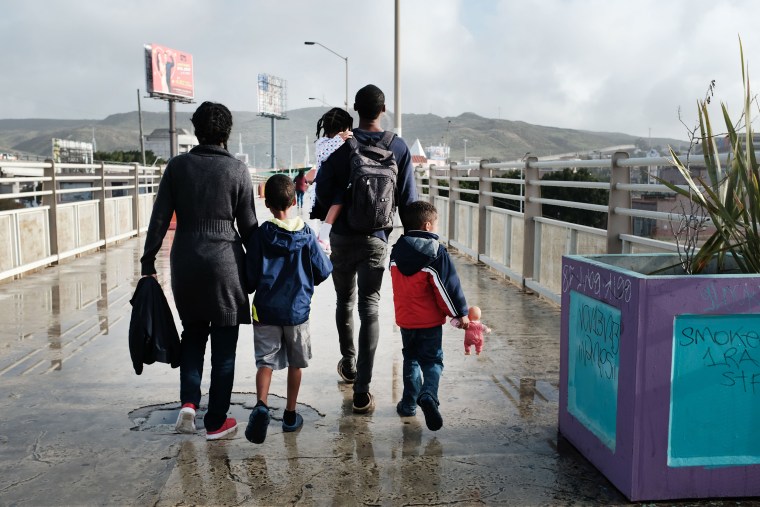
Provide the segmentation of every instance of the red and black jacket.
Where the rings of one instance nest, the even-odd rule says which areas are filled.
[[[467,305],[456,270],[444,246],[439,243],[437,235],[423,231],[410,231],[400,237],[392,249],[390,259],[390,269],[393,287],[396,322],[400,327],[408,329],[418,329],[434,327],[446,323],[446,317],[460,317],[468,314]]]

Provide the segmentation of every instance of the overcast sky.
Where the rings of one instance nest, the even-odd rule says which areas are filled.
[[[679,105],[688,124],[696,120],[696,100],[704,95],[710,80],[717,80],[716,98],[737,105],[742,101],[738,35],[742,37],[751,77],[760,60],[760,1],[745,0],[401,0],[401,112],[454,116],[468,111],[483,116],[575,129],[621,132],[643,136],[687,138],[678,118]],[[339,107],[345,96],[345,62],[321,47],[303,45],[306,40],[317,41],[348,58],[350,102],[357,88],[372,82],[385,90],[389,110],[394,108],[394,0],[335,2],[308,0],[128,0],[116,2],[97,0],[3,0],[0,21],[0,118],[74,118],[101,119],[110,114],[136,110],[136,89],[145,90],[143,44],[156,43],[193,54],[196,101],[216,100],[235,110],[257,111],[256,75],[265,72],[288,80],[288,109],[319,105],[307,97],[317,97]],[[167,103],[146,98],[142,107],[149,111],[165,111]],[[179,105],[177,110],[192,111],[195,106]]]

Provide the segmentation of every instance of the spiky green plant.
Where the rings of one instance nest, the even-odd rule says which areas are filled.
[[[730,150],[726,164],[722,165],[718,155],[717,145],[707,108],[709,100],[698,101],[699,127],[704,160],[709,182],[700,177],[693,179],[689,168],[671,148],[670,153],[674,164],[686,181],[686,189],[663,180],[659,180],[675,192],[690,199],[708,214],[716,231],[702,244],[692,258],[687,272],[696,273],[703,272],[714,258],[719,272],[723,270],[727,259],[731,258],[742,273],[760,273],[760,193],[758,165],[753,145],[750,110],[753,101],[750,91],[750,84],[740,39],[741,64],[744,93],[742,117],[737,125],[744,124],[744,133],[731,121],[726,104],[721,103],[723,118],[726,127]]]

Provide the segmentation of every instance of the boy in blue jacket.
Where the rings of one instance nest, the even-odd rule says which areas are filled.
[[[315,234],[300,217],[288,218],[288,212],[296,203],[294,182],[285,175],[279,174],[268,178],[265,187],[265,203],[273,215],[272,219],[262,224],[251,236],[246,249],[246,263],[248,290],[255,293],[252,308],[254,332],[254,345],[257,369],[256,382],[258,401],[250,416],[245,435],[249,441],[259,444],[265,440],[270,417],[267,401],[273,370],[288,368],[286,408],[283,415],[282,429],[286,432],[297,431],[303,424],[303,417],[295,411],[302,374],[301,369],[307,367],[311,354],[311,349],[308,318],[314,287],[324,281],[332,272],[332,264],[318,244]]]
[[[467,328],[469,324],[467,304],[454,266],[445,247],[440,244],[436,235],[438,215],[435,206],[425,201],[414,201],[405,211],[405,222],[407,229],[392,248],[390,259],[390,269],[393,287],[396,322],[401,331],[403,347],[403,378],[404,388],[401,401],[397,405],[398,414],[405,417],[414,416],[418,404],[423,411],[427,427],[433,431],[439,430],[444,423],[439,411],[438,388],[440,376],[443,370],[442,327],[448,316],[460,319],[462,328]]]

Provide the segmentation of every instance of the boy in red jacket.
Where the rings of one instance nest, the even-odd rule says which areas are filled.
[[[466,329],[469,324],[467,304],[454,266],[444,246],[440,244],[436,235],[438,216],[436,208],[426,201],[416,201],[409,205],[405,213],[405,223],[408,228],[392,248],[390,259],[390,269],[393,287],[396,322],[401,329],[403,348],[403,373],[404,389],[402,398],[397,407],[398,414],[405,417],[415,415],[417,404],[421,407],[428,428],[433,431],[439,430],[444,422],[438,408],[438,384],[443,369],[442,326],[448,317],[460,318],[461,328]]]

